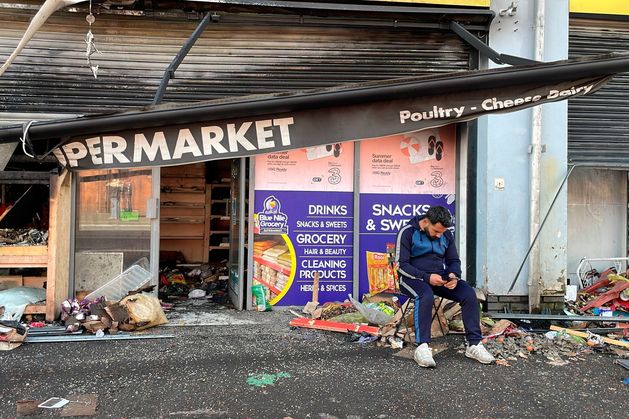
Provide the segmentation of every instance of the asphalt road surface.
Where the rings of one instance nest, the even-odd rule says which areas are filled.
[[[29,399],[42,401],[54,396],[69,398],[75,395],[96,394],[98,399],[97,417],[134,418],[183,417],[250,418],[434,418],[475,417],[614,418],[627,417],[629,406],[628,388],[622,381],[629,373],[614,362],[615,356],[593,354],[564,366],[549,365],[543,357],[514,361],[511,367],[479,364],[456,351],[464,339],[459,335],[437,340],[450,348],[434,357],[438,368],[431,370],[421,369],[413,361],[392,356],[394,350],[369,344],[347,343],[342,333],[290,328],[287,323],[293,316],[286,311],[266,313],[223,311],[209,314],[203,319],[204,326],[175,326],[149,329],[146,334],[174,334],[176,338],[127,341],[52,343],[30,343],[8,352],[0,352],[0,418],[16,417],[16,401]],[[61,417],[61,409],[40,411],[38,417]]]

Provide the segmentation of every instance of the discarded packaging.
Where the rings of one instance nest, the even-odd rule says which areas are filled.
[[[62,407],[69,403],[69,400],[62,398],[57,397],[53,397],[39,404],[38,407],[42,408],[53,409],[61,408]]]
[[[262,285],[258,284],[252,286],[252,292],[254,307],[256,307],[257,311],[271,311],[271,306],[266,295],[266,288]]]
[[[146,258],[142,258],[119,275],[114,278],[85,297],[87,300],[93,300],[99,297],[104,296],[108,300],[115,301],[119,300],[127,295],[129,291],[135,290],[149,283],[151,278],[149,263]]]
[[[161,305],[157,297],[151,294],[142,293],[142,294],[129,295],[120,301],[120,305],[126,308],[130,319],[129,323],[134,326],[133,330],[141,330],[167,323],[168,321],[161,307]]]
[[[192,289],[188,294],[188,298],[193,299],[204,298],[206,295],[206,291],[205,291],[201,289]]]
[[[46,290],[43,288],[21,287],[15,287],[0,292],[0,307],[4,307],[4,313],[0,316],[0,320],[10,320],[19,321],[21,318],[28,304],[32,304],[46,299]]]
[[[377,324],[382,326],[387,324],[392,320],[394,316],[383,312],[379,310],[372,308],[366,306],[356,300],[349,294],[348,298],[356,308],[370,323]]]

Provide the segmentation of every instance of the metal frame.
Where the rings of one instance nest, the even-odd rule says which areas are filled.
[[[97,116],[47,122],[34,122],[28,131],[32,142],[41,141],[69,136],[77,137],[103,132],[119,131],[198,122],[265,114],[338,106],[346,106],[387,99],[403,99],[419,95],[426,96],[433,94],[443,95],[467,89],[472,85],[478,90],[486,88],[498,89],[502,87],[544,80],[549,83],[568,78],[607,76],[627,70],[629,66],[629,56],[609,54],[586,60],[573,60],[539,64],[534,66],[512,67],[488,70],[472,70],[428,78],[417,77],[388,81],[339,86],[335,88],[311,90],[288,95],[284,93],[256,96],[236,97],[220,101],[211,101],[164,108],[151,108],[110,115],[101,114]],[[0,128],[0,143],[13,142],[23,134],[22,125]]]
[[[541,62],[521,57],[513,56],[512,55],[499,53],[483,42],[471,33],[462,25],[455,21],[453,21],[448,24],[450,29],[467,43],[484,55],[496,64],[524,65],[537,64]]]
[[[214,13],[207,13],[203,19],[199,23],[196,28],[181,48],[165,71],[159,86],[154,97],[152,104],[156,105],[161,103],[166,89],[171,78],[175,78],[175,72],[197,40],[201,35],[210,22],[218,22],[218,15]]]
[[[252,299],[252,287],[248,285],[253,284],[253,254],[254,232],[254,222],[253,224],[255,205],[254,206],[255,192],[255,158],[249,158],[249,183],[248,200],[249,198],[248,212],[247,216],[249,221],[248,224],[248,240],[247,242],[250,247],[250,251],[248,252],[247,263],[247,285],[244,290],[245,300],[244,309],[249,310],[253,309]]]
[[[594,269],[591,262],[610,262],[617,273],[624,272],[629,264],[629,257],[596,258],[589,258],[585,257],[581,259],[576,272],[579,282],[580,288],[585,288],[593,284],[592,277],[587,274]]]

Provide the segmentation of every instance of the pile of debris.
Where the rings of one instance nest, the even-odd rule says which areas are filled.
[[[22,246],[45,245],[47,244],[48,236],[48,231],[33,229],[0,229],[0,246]]]
[[[373,295],[366,295],[360,303],[351,297],[343,303],[327,303],[321,306],[310,301],[305,307],[303,313],[292,312],[299,317],[290,321],[291,326],[347,333],[349,342],[366,342],[377,341],[378,346],[400,349],[415,340],[413,316],[412,301],[408,300],[400,306],[396,295],[384,293]],[[547,327],[540,333],[535,333],[505,319],[497,321],[489,316],[481,316],[481,327],[485,346],[496,358],[499,365],[510,366],[510,362],[535,357],[543,357],[550,365],[565,365],[574,361],[582,360],[583,356],[594,352],[615,354],[620,357],[629,358],[629,341],[623,340],[622,333],[605,337],[587,331],[583,332],[554,325]],[[433,309],[433,320],[431,332],[433,338],[443,336],[449,333],[464,333],[461,308],[460,304],[447,300],[436,299]],[[402,357],[412,359],[412,346],[394,354]],[[571,324],[575,316],[553,316]],[[574,322],[574,327],[582,327],[584,322]],[[457,350],[464,351],[465,347],[461,345]]]
[[[159,296],[162,301],[169,303],[173,303],[184,302],[188,300],[196,300],[205,303],[212,303],[223,306],[231,304],[228,294],[228,286],[227,261],[223,263],[212,265],[208,264],[198,265],[178,265],[174,268],[164,268],[160,273],[160,281]]]
[[[0,320],[0,350],[12,350],[24,343],[89,340],[113,340],[132,339],[131,335],[124,332],[138,331],[164,324],[168,322],[158,298],[152,293],[154,286],[145,286],[137,290],[130,292],[118,301],[112,300],[107,300],[104,295],[92,300],[85,298],[79,301],[75,298],[65,300],[61,306],[61,323],[55,322],[48,324],[44,322],[33,321],[28,323],[23,323],[18,320]],[[170,338],[170,335],[144,335],[137,338]],[[79,336],[85,331],[89,332],[87,337]]]
[[[619,274],[612,267],[599,274],[594,270],[590,272],[591,277],[596,278],[594,283],[578,292],[576,301],[567,304],[567,308],[570,314],[587,314],[607,316],[629,315],[629,271]]]
[[[62,304],[61,320],[66,327],[66,332],[77,332],[83,328],[90,333],[102,336],[107,331],[111,334],[115,334],[119,331],[137,331],[168,323],[159,301],[152,293],[154,286],[150,286],[131,292],[119,301],[108,301],[103,297],[99,297],[94,300],[84,299],[80,301],[74,298],[65,300]]]
[[[499,365],[510,366],[509,362],[521,359],[528,359],[537,355],[543,356],[549,364],[558,366],[565,365],[573,361],[583,360],[583,356],[595,352],[605,352],[610,353],[614,352],[611,347],[606,345],[601,337],[592,333],[584,333],[585,337],[581,337],[579,332],[556,326],[551,326],[549,331],[543,334],[537,334],[525,330],[508,320],[504,319],[494,323],[491,318],[483,318],[484,323],[493,323],[493,327],[484,335],[483,344],[496,358]],[[625,351],[619,350],[618,355]]]
[[[16,321],[10,320],[0,320],[0,351],[12,350],[20,346],[26,337],[26,332],[27,330],[25,326]]]

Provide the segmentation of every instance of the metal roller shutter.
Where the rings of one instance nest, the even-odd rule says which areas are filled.
[[[568,109],[568,157],[570,162],[596,164],[603,166],[618,165],[625,166],[629,165],[629,74],[625,73],[614,77],[604,88],[592,95],[569,100]],[[580,20],[572,19],[570,23],[569,44],[569,58],[614,51],[625,52],[629,51],[629,22],[596,20]]]
[[[324,18],[310,19],[308,24],[300,24],[298,16],[221,13],[220,22],[209,25],[176,72],[176,79],[170,80],[163,102],[186,102],[214,99],[229,96],[300,90],[330,86],[346,83],[465,70],[469,69],[471,49],[455,35],[447,31],[374,27],[345,27],[328,23]],[[165,69],[197,25],[197,21],[157,17],[97,15],[92,29],[97,47],[101,53],[93,55],[93,63],[99,65],[98,79],[94,79],[86,63],[84,38],[88,27],[83,13],[56,12],[47,22],[0,80],[0,112],[37,112],[102,113],[150,104]],[[0,9],[0,57],[10,55],[35,11]]]

